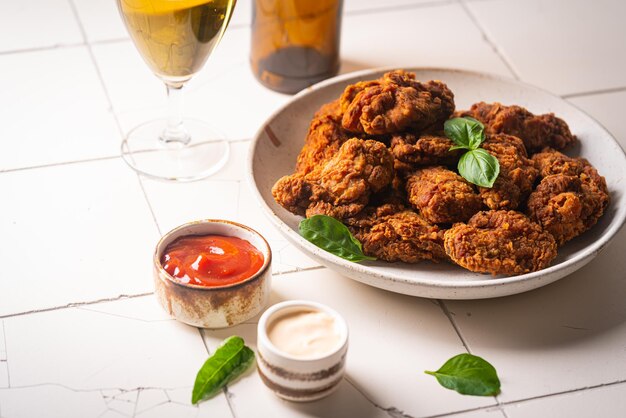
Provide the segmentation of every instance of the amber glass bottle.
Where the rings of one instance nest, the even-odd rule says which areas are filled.
[[[339,46],[343,0],[253,0],[251,54],[251,65],[253,73],[262,84],[271,89],[285,93],[294,93],[317,82],[337,74],[339,67]]]

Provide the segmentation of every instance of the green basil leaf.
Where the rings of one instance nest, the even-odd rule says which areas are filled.
[[[478,148],[485,139],[484,125],[477,120],[470,117],[465,117],[461,118],[455,118],[447,120],[444,124],[444,131],[446,136],[456,144],[449,150],[460,149],[464,149],[473,150]]]
[[[375,258],[364,255],[361,244],[350,232],[346,226],[335,218],[324,215],[315,215],[310,218],[302,220],[299,225],[299,229],[300,233],[303,237],[317,246],[335,255],[350,261],[357,262],[365,260],[375,260]]]
[[[491,188],[498,176],[500,171],[500,166],[498,160],[484,149],[479,148],[467,152],[459,158],[458,167],[459,174],[470,182],[479,186],[484,187]]]
[[[208,399],[218,393],[223,387],[246,371],[254,361],[255,356],[253,351],[245,345],[244,341],[241,337],[235,336],[231,336],[223,341],[222,345],[217,349],[213,355],[209,357],[200,369],[196,377],[192,394],[192,404],[195,404],[202,400]]]
[[[434,372],[430,371],[425,371],[425,373],[435,376],[439,383],[443,386],[449,389],[454,390],[461,394],[479,396],[490,396],[498,394],[500,390],[500,382],[495,369],[490,363],[480,357],[465,353],[453,357],[446,362],[440,369]]]

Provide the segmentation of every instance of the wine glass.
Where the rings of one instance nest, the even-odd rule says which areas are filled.
[[[237,0],[117,0],[120,13],[133,42],[150,69],[165,83],[168,97],[168,117],[146,122],[132,129],[122,143],[122,157],[137,172],[156,178],[179,181],[190,181],[206,177],[218,171],[228,159],[229,145],[222,135],[202,121],[182,118],[182,90],[185,83],[201,69],[208,57],[220,41],[231,18]]]

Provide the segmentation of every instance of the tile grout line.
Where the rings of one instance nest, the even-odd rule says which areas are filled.
[[[253,139],[251,138],[239,138],[235,139],[231,139],[226,141],[230,144],[236,144],[240,143],[249,142]]]
[[[383,12],[389,12],[409,10],[416,9],[436,7],[449,5],[453,4],[456,0],[432,0],[432,1],[416,3],[404,4],[400,4],[395,6],[377,7],[367,8],[358,10],[346,11],[344,10],[343,16],[346,17],[366,15],[371,14],[375,14]]]
[[[503,402],[498,399],[498,395],[494,396],[497,405],[505,417],[508,418],[506,412],[502,407],[519,403],[566,394],[579,392],[598,388],[626,383],[626,379],[612,382],[583,387],[564,391],[546,394],[512,401],[505,401]],[[463,337],[457,324],[452,315],[443,301],[439,299],[437,301],[446,316],[449,320],[462,343],[468,353],[472,354],[468,344],[464,337]],[[474,410],[480,410],[492,408],[496,405],[467,410],[454,412],[449,414],[437,415],[429,417],[428,418],[444,417],[450,415],[456,414],[460,412],[466,412]]]
[[[87,306],[101,303],[112,302],[120,300],[137,298],[149,296],[155,294],[152,290],[151,292],[147,292],[135,294],[122,294],[118,296],[109,298],[105,298],[82,302],[71,302],[65,305],[62,305],[26,311],[0,315],[0,319],[10,318],[34,314],[43,313],[72,308],[79,308],[83,306]],[[291,271],[273,273],[272,277],[289,274],[315,270],[324,269],[324,266],[314,266]]]
[[[295,270],[292,270],[281,272],[272,273],[272,277],[290,274],[310,271],[324,269],[327,267],[320,265],[319,266],[307,267],[303,268],[299,268]]]
[[[154,386],[119,387],[89,388],[77,388],[62,383],[54,382],[42,382],[36,383],[14,386],[12,389],[20,389],[37,388],[45,386],[54,386],[78,393],[91,393],[95,392],[102,393],[102,391],[134,392],[140,389],[143,390],[164,390],[162,391],[172,390],[187,389],[189,386],[162,387]],[[0,388],[1,391],[4,388]]]
[[[387,413],[390,417],[395,418],[414,418],[410,415],[409,415],[395,407],[390,407],[386,408],[378,404],[371,399],[362,389],[358,387],[345,375],[344,375],[343,379],[349,384],[362,396],[373,406],[378,409]]]
[[[498,405],[491,405],[461,410],[448,413],[433,415],[425,417],[423,418],[440,418],[452,416],[462,413],[477,411],[488,410],[497,408],[504,412],[502,407],[507,406],[513,406],[519,404],[547,398],[575,393],[588,391],[600,388],[607,387],[618,386],[616,385],[626,384],[626,379],[622,380],[579,388],[548,394],[540,395],[527,398],[510,401],[502,402]]]
[[[496,54],[507,68],[516,80],[521,80],[521,77],[513,66],[498,47],[494,41],[490,38],[478,19],[466,3],[466,0],[457,0],[457,2],[461,7],[481,34],[483,39],[490,47]]]
[[[559,97],[566,99],[574,98],[591,96],[598,95],[602,95],[606,94],[617,93],[626,91],[626,86],[619,86],[621,87],[608,88],[596,90],[585,91],[570,93],[563,94]]]
[[[81,43],[77,43],[59,44],[48,46],[27,48],[21,49],[0,51],[0,56],[26,53],[35,52],[52,51],[52,50],[68,48],[74,48],[78,47],[85,46],[85,42]]]
[[[534,396],[527,398],[510,401],[502,402],[501,405],[508,406],[532,401],[557,396],[570,394],[574,393],[583,392],[606,387],[610,387],[619,385],[626,384],[626,379],[624,379],[615,381],[577,388],[553,393],[541,395]]]
[[[136,392],[136,397],[134,403],[133,409],[132,418],[135,418],[137,414],[137,408],[140,395],[143,389],[139,388]]]
[[[130,37],[126,36],[128,37],[115,38],[96,40],[88,42],[93,46],[94,45],[103,45],[119,43],[126,42],[126,41],[131,42],[131,41]]]
[[[87,163],[92,162],[110,160],[121,159],[121,155],[114,155],[112,156],[106,156],[89,158],[76,160],[56,162],[44,164],[12,168],[4,169],[0,169],[0,174],[9,173],[37,169],[54,167],[75,164]],[[225,140],[230,144],[237,144],[241,143],[250,142],[252,138],[235,138],[237,139]],[[213,181],[234,181],[236,180],[225,179],[217,179]]]
[[[443,312],[450,322],[455,332],[459,338],[466,351],[470,354],[473,354],[469,347],[458,326],[452,315],[445,304],[442,299],[436,299],[439,306]]]
[[[113,101],[107,88],[101,71],[96,59],[91,45],[89,44],[86,32],[75,4],[75,0],[68,0],[72,9],[73,13],[81,32],[82,36],[87,48],[90,58],[95,69],[103,91],[108,102],[110,110],[117,126],[121,138],[124,138],[124,132],[118,116],[114,109]],[[143,182],[140,175],[135,172],[136,177],[145,199],[159,235],[161,235],[161,230],[156,218],[154,211],[144,187]]]
[[[236,208],[236,215],[238,219],[242,219],[242,213],[241,206],[242,198],[242,194],[241,179],[238,183],[237,181],[238,187],[237,197]],[[273,262],[273,258],[272,256],[272,260]]]
[[[117,114],[114,109],[113,103],[109,92],[104,81],[104,78],[93,52],[92,45],[89,43],[85,28],[79,14],[74,0],[67,0],[70,6],[82,36],[92,63],[94,67],[103,92],[109,105],[109,108],[116,124],[121,138],[124,138],[124,133]],[[136,174],[138,178],[140,176]]]
[[[227,385],[222,388],[222,392],[224,395],[226,399],[230,411],[233,418],[237,418],[235,412],[234,407],[231,402],[230,393],[228,390],[228,386]],[[200,328],[197,328],[206,351],[209,356],[211,355],[211,351],[208,346],[206,340],[205,341],[204,329]]]
[[[498,407],[497,403],[492,405],[490,405],[479,407],[470,408],[456,411],[438,414],[425,416],[421,417],[423,418],[441,418],[453,416],[460,414],[464,414],[469,412],[473,412],[493,409]]]
[[[473,354],[466,339],[463,336],[457,323],[452,314],[447,307],[444,301],[440,299],[436,299],[439,305],[444,314],[448,319],[461,342],[465,349],[469,354]],[[496,394],[493,397],[498,407],[502,405],[501,404]],[[501,412],[504,416],[504,418],[508,418],[505,411],[501,409]]]
[[[171,317],[166,319],[152,320],[141,319],[114,313],[102,311],[94,309],[90,309],[84,306],[79,306],[75,308],[82,311],[94,313],[123,319],[145,323],[169,322],[175,321],[176,319]]]
[[[98,65],[93,52],[92,46],[88,41],[87,35],[75,4],[75,0],[67,0],[71,8],[86,46],[91,60],[96,72],[102,88],[117,126],[122,138],[124,135],[119,119],[113,107],[113,103],[107,88],[106,87],[102,73]]]
[[[151,204],[147,193],[145,187],[142,176],[138,174],[137,173],[137,178],[140,188],[141,189],[150,212],[158,233],[160,237],[163,236],[161,229],[154,210],[152,204]]]
[[[31,166],[14,168],[4,169],[0,169],[0,175],[6,173],[18,172],[21,171],[37,169],[76,164],[78,164],[97,161],[112,160],[122,157],[118,156],[105,156],[103,157],[97,157],[78,160],[58,162]]]
[[[137,298],[149,296],[154,294],[154,292],[144,292],[146,293],[132,294],[128,295],[124,294],[114,297],[109,298],[105,298],[84,302],[73,302],[63,305],[58,306],[32,310],[2,315],[0,315],[0,319],[10,318],[28,315],[33,314],[42,313],[60,310],[70,308],[77,308],[82,306],[86,306],[101,303],[112,302],[120,300]]]
[[[7,387],[11,389],[11,383],[9,366],[8,361],[8,345],[6,335],[6,328],[3,319],[0,323],[2,326],[2,334],[4,345],[5,358],[4,361],[6,365],[7,375]]]
[[[88,40],[82,23],[75,7],[74,0],[68,0],[75,16],[84,39],[84,43],[76,43],[60,44],[48,46],[28,48],[12,50],[0,51],[0,55],[6,55],[51,50],[69,47],[73,47],[119,43],[127,41],[131,41],[129,37],[122,37],[90,41]],[[398,5],[389,7],[377,7],[344,12],[344,16],[352,16],[370,14],[382,12],[402,11],[402,10],[434,7],[452,4],[456,0],[431,0],[433,1],[411,4]],[[250,23],[237,23],[229,26],[227,30],[237,30],[250,28]]]
[[[499,406],[509,406],[531,401],[579,392],[583,392],[596,389],[621,385],[626,384],[626,379],[606,383],[602,383],[595,385],[542,395],[511,401],[504,402]],[[471,408],[440,414],[426,416],[425,418],[435,418],[451,416],[474,411],[489,410],[499,407],[495,404],[475,408]],[[49,385],[59,386],[74,392],[91,392],[103,389],[75,389],[59,383],[39,383],[34,385],[19,386],[10,389],[16,389]],[[365,398],[374,405],[387,412],[391,410],[396,413],[399,412],[396,408],[390,408],[386,409],[379,406],[364,395]],[[362,393],[348,378],[344,379],[359,392]],[[143,387],[140,389],[164,389],[159,387]],[[204,347],[209,352],[206,342],[202,337]],[[108,389],[122,389],[116,388],[105,388]],[[202,336],[202,330],[198,329]],[[172,390],[177,388],[168,388]],[[397,417],[396,414],[391,416]],[[5,390],[11,388],[4,388]]]
[[[438,298],[438,302],[442,310],[452,325],[457,335],[461,341],[464,347],[469,354],[473,354],[471,350],[467,341],[462,334],[460,328],[457,323],[452,314],[447,307],[444,301]],[[501,403],[499,399],[498,400],[498,395],[494,395],[493,397],[497,405],[501,408]],[[503,414],[504,418],[508,418],[508,416],[504,410],[500,409],[502,414]]]

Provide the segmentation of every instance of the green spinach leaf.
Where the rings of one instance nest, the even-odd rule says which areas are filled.
[[[478,148],[467,152],[460,157],[458,164],[458,168],[460,175],[470,182],[479,186],[484,187],[491,188],[498,176],[500,171],[500,167],[498,159],[482,148]]]
[[[438,381],[442,386],[466,395],[483,396],[490,396],[498,394],[500,390],[500,382],[495,369],[490,363],[480,357],[470,354],[465,353],[450,358],[438,371],[425,371],[425,373],[435,376]]]
[[[307,219],[302,220],[299,225],[299,229],[300,233],[303,237],[317,246],[333,254],[350,261],[357,262],[365,260],[375,260],[375,258],[367,256],[363,253],[361,243],[353,236],[345,225],[336,219],[332,217],[324,215],[315,215]]]
[[[208,399],[216,394],[227,384],[232,381],[246,371],[254,361],[255,356],[253,351],[245,345],[244,341],[241,337],[235,336],[231,336],[223,341],[222,345],[216,350],[214,354],[207,359],[197,374],[192,393],[192,404],[195,404],[202,400]]]

